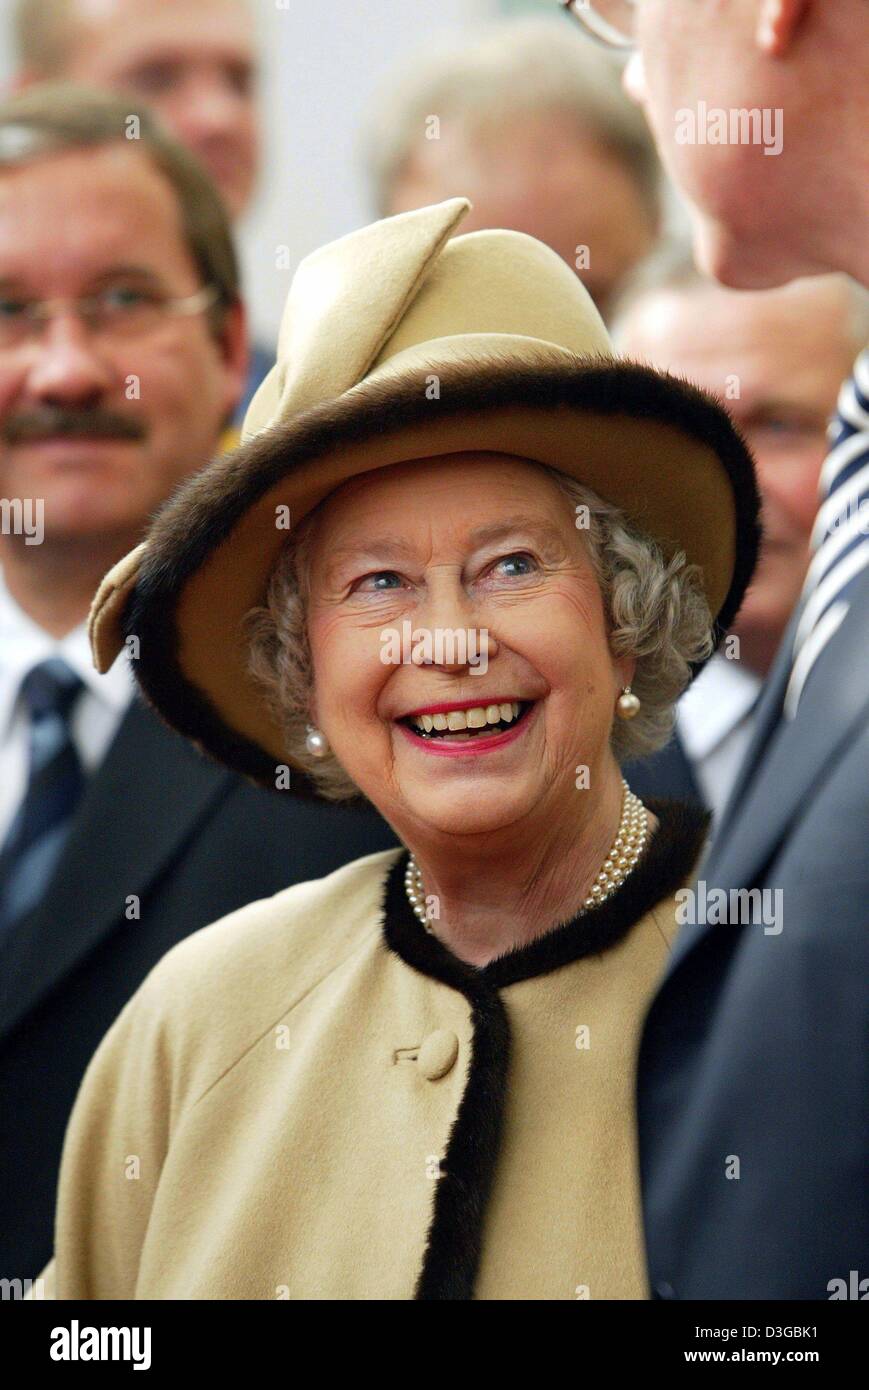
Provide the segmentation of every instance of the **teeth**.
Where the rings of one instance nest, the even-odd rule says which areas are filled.
[[[511,702],[461,710],[451,711],[447,714],[440,713],[433,715],[425,714],[413,717],[412,723],[425,732],[440,731],[458,732],[468,729],[483,729],[487,724],[510,723],[518,717],[520,710],[520,702]]]

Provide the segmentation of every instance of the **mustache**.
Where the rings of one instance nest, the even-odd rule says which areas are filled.
[[[146,435],[146,427],[140,420],[102,408],[71,409],[52,406],[44,406],[10,415],[0,426],[0,436],[8,445],[51,437],[116,439],[130,441],[143,440]]]

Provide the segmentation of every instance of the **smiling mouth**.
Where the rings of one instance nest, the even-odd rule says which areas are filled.
[[[512,701],[431,715],[425,714],[402,718],[398,721],[421,739],[454,744],[472,741],[481,735],[490,737],[514,728],[526,717],[534,705],[535,701]]]

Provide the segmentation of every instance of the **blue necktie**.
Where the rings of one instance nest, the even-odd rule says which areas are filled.
[[[0,852],[0,939],[39,902],[48,886],[62,850],[85,785],[85,778],[78,753],[71,737],[69,722],[74,704],[83,687],[80,679],[61,658],[52,658],[33,668],[22,682],[21,693],[30,717],[29,777],[26,792]]]
[[[801,611],[794,637],[791,671],[783,709],[788,718],[795,717],[802,690],[815,662],[847,614],[853,592],[869,562],[869,350],[864,350],[857,359],[853,378],[843,386],[830,430],[831,449],[823,465],[820,482],[822,500],[812,537],[813,554],[802,592]]]

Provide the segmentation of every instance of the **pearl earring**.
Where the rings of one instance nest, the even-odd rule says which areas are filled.
[[[625,720],[633,719],[639,712],[641,705],[641,701],[631,690],[631,686],[626,686],[619,698],[616,706],[619,717]]]
[[[306,726],[307,732],[305,743],[307,752],[313,757],[318,758],[323,758],[329,753],[329,746],[326,737],[320,730],[309,724]]]

